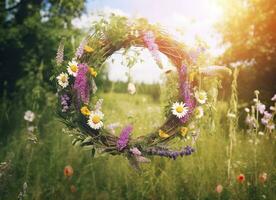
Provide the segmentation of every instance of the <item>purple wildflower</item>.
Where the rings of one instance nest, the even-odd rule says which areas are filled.
[[[261,120],[262,124],[267,125],[268,123],[272,118],[272,114],[266,111],[264,111],[264,115],[262,119]]]
[[[64,43],[62,42],[60,42],[57,52],[56,57],[56,61],[57,65],[58,65],[62,64],[64,56]]]
[[[171,158],[175,160],[177,157],[182,156],[180,157],[191,155],[191,154],[196,151],[192,148],[193,147],[187,146],[180,151],[173,151],[166,148],[164,148],[156,147],[147,149],[145,152],[150,155],[155,155],[165,157]]]
[[[256,121],[254,117],[253,117],[248,114],[245,120],[245,123],[251,128],[256,128],[256,122],[254,121]]]
[[[262,114],[264,114],[266,107],[265,105],[261,103],[257,103],[257,105],[256,106],[258,111]]]
[[[117,149],[120,151],[122,151],[128,144],[130,138],[129,138],[131,133],[133,129],[132,125],[127,125],[129,126],[124,127],[122,131],[121,132],[121,133],[117,142]]]
[[[89,97],[90,85],[88,80],[86,74],[88,71],[88,66],[85,64],[78,64],[78,68],[79,67],[77,75],[75,79],[74,86],[75,91],[76,89],[78,99],[80,102],[80,100],[84,103],[88,103],[89,101]]]
[[[84,38],[81,42],[79,46],[76,51],[75,56],[76,58],[80,58],[83,54],[84,50],[84,47],[87,43],[87,38]]]
[[[60,96],[61,104],[62,108],[62,112],[67,112],[69,108],[70,104],[70,99],[68,95],[66,94],[64,94]]]
[[[188,80],[187,69],[186,65],[184,64],[180,67],[179,72],[179,76],[180,94],[181,98],[184,100],[185,104],[188,108],[188,112],[185,116],[180,119],[181,123],[185,123],[188,121],[192,114],[194,110],[196,105],[195,101],[192,96],[191,93],[190,85]]]

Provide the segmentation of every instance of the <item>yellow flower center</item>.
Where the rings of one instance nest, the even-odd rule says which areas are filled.
[[[178,106],[176,109],[176,110],[178,113],[182,113],[183,111],[183,107],[182,106]]]
[[[199,98],[200,100],[204,100],[205,99],[205,95],[202,93],[203,94],[199,94]]]
[[[84,115],[88,115],[86,116],[90,115],[90,110],[86,107],[88,106],[84,106],[81,108],[81,113]]]
[[[62,76],[61,79],[61,80],[63,83],[67,81],[67,80],[66,76]]]
[[[100,122],[100,117],[98,115],[94,115],[96,116],[93,116],[92,120],[94,124],[96,124]]]
[[[75,73],[76,71],[77,73],[78,67],[75,65],[71,65],[73,66],[70,66],[71,71]]]

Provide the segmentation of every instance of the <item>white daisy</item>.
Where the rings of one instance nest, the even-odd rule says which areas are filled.
[[[100,129],[103,125],[102,118],[103,120],[104,114],[100,111],[92,111],[89,117],[88,122],[87,122],[90,127],[94,129]]]
[[[78,70],[78,63],[74,60],[73,60],[69,62],[67,68],[68,73],[73,76],[76,77]]]
[[[195,93],[195,97],[197,101],[201,104],[205,104],[207,100],[207,93],[205,91],[201,90],[202,91],[196,91]]]
[[[69,85],[68,74],[67,73],[63,73],[63,72],[58,76],[56,77],[58,81],[58,84],[63,88],[67,87]]]
[[[29,122],[31,122],[35,119],[35,115],[34,112],[33,112],[29,110],[27,111],[26,111],[24,115],[24,119]]]
[[[180,118],[184,117],[187,113],[188,111],[188,107],[185,106],[185,103],[182,102],[178,103],[180,102],[175,102],[172,106],[172,113],[179,118]]]
[[[204,111],[202,107],[200,106],[199,106],[195,109],[194,114],[195,112],[195,118],[198,119],[202,118],[204,114]]]

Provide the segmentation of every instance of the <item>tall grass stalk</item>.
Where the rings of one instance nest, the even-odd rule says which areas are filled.
[[[238,72],[239,74],[238,68],[235,68],[233,72],[233,80],[231,86],[231,93],[230,106],[228,111],[229,129],[229,137],[228,156],[228,162],[227,173],[228,177],[229,185],[231,185],[231,180],[232,174],[231,172],[232,168],[232,164],[233,148],[236,141],[236,131],[238,123],[238,99],[237,82]]]

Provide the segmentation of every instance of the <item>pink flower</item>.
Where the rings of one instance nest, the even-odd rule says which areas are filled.
[[[219,194],[223,191],[223,186],[220,184],[219,183],[216,187],[215,191]]]
[[[85,64],[78,64],[79,67],[77,75],[75,79],[74,86],[73,86],[77,93],[77,95],[78,99],[82,101],[83,103],[87,103],[89,102],[90,94],[90,87],[89,82],[87,78],[88,66]]]
[[[265,105],[261,103],[257,103],[257,109],[262,115],[264,113],[266,106]]]
[[[127,147],[130,137],[131,131],[132,133],[133,127],[131,125],[125,126],[121,132],[121,133],[117,142],[117,148],[120,152],[121,151],[126,147]]]
[[[260,174],[259,176],[259,180],[262,184],[263,183],[267,180],[267,173],[264,172]]]
[[[138,148],[134,147],[135,148],[131,148],[130,151],[133,155],[137,156],[141,156],[141,153]]]

